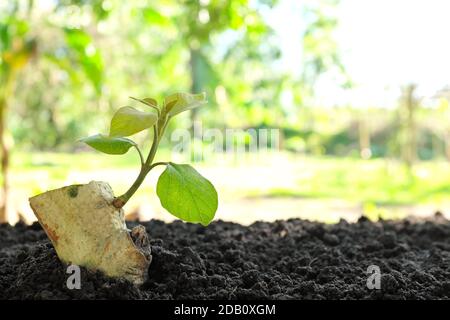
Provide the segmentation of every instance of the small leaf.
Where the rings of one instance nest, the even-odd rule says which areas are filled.
[[[158,105],[156,100],[152,98],[145,98],[141,100],[146,104],[151,105],[157,107],[157,105]]]
[[[168,115],[173,116],[184,111],[196,108],[208,102],[206,100],[206,93],[197,94],[179,93],[169,95],[169,96],[165,98],[164,105],[165,111]]]
[[[164,171],[158,179],[157,188],[157,194],[161,202],[162,206],[175,216],[187,222],[200,223],[205,226],[209,224],[214,217],[216,211],[218,206],[218,196],[214,187],[211,182],[202,176],[193,168],[189,165],[184,164],[180,165],[172,163],[169,163]]]
[[[136,145],[133,141],[127,138],[119,137],[115,137],[113,138],[99,134],[78,140],[85,143],[95,149],[104,153],[109,154],[117,155],[124,154],[132,147]]]
[[[158,105],[157,101],[155,99],[151,98],[137,99],[139,98],[129,97],[132,99],[140,102],[146,105],[154,107],[157,107]]]
[[[140,111],[132,107],[127,106],[119,109],[114,115],[111,121],[110,132],[110,137],[125,136],[129,136],[139,132],[146,129],[151,128],[155,124],[157,120],[157,116],[153,113]]]

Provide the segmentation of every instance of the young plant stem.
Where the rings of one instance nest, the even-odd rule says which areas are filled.
[[[150,168],[151,169],[152,169],[157,166],[162,165],[167,165],[170,163],[168,162],[157,162],[153,164],[152,164]]]
[[[145,179],[146,175],[157,165],[168,164],[164,162],[158,162],[153,164],[154,157],[155,157],[158,146],[167,124],[167,119],[164,121],[154,126],[154,132],[152,145],[145,163],[140,152],[141,159],[142,163],[140,172],[138,176],[134,182],[128,190],[122,195],[114,199],[113,204],[116,208],[122,208],[134,194],[138,189]]]
[[[141,168],[144,164],[144,159],[141,151],[137,145],[134,146],[137,151],[138,152],[141,164]]]

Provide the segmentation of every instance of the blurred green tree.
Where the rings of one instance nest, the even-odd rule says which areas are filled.
[[[293,94],[293,99],[297,107],[295,110],[298,120],[295,125],[308,135],[306,148],[311,152],[316,153],[321,153],[325,150],[317,147],[317,143],[320,133],[318,126],[329,117],[330,111],[321,109],[317,103],[318,99],[317,85],[320,79],[327,76],[331,78],[336,85],[345,88],[350,88],[353,84],[343,65],[341,57],[341,52],[337,42],[335,32],[338,26],[337,10],[340,0],[313,0],[302,2],[302,19],[303,31],[301,41],[302,52],[300,57],[301,61],[301,65],[300,76],[292,80],[291,86]],[[367,141],[367,137],[361,137],[360,141]],[[326,125],[329,127],[330,122]],[[361,133],[366,134],[362,130]]]
[[[0,142],[2,182],[2,203],[0,207],[0,221],[6,221],[8,190],[9,147],[7,139],[9,135],[6,124],[9,119],[7,112],[14,97],[19,98],[33,97],[35,102],[38,97],[43,99],[46,95],[50,95],[48,88],[52,86],[44,82],[49,78],[44,75],[51,69],[38,70],[34,72],[26,69],[32,57],[53,62],[52,67],[58,66],[60,70],[64,69],[75,79],[78,74],[76,66],[81,66],[82,72],[93,84],[97,93],[101,93],[102,73],[103,66],[101,56],[92,44],[90,36],[82,30],[74,27],[63,27],[50,21],[48,17],[42,19],[43,7],[31,0],[12,0],[2,5],[0,16],[0,109]],[[27,110],[22,115],[34,122],[33,111],[43,115],[48,111],[50,125],[58,133],[58,125],[53,116],[55,103],[47,109],[41,101],[34,105],[39,108],[28,108],[28,104],[21,108]],[[32,78],[38,73],[37,84],[45,83],[38,92],[25,89],[26,94],[20,95],[16,94],[23,81],[28,78]],[[54,12],[56,14],[75,3],[81,6],[81,1],[63,1],[55,3]],[[49,41],[45,37],[49,35],[55,36],[54,30],[63,32],[64,41]],[[31,138],[39,133],[38,124],[31,131],[27,132],[27,136]],[[90,5],[94,7],[102,1],[93,1]],[[55,144],[59,142],[57,137]],[[47,135],[43,135],[44,140]],[[29,132],[33,132],[32,136]]]
[[[177,28],[177,36],[172,39],[171,46],[182,47],[187,54],[188,59],[186,68],[189,72],[190,92],[196,92],[207,91],[209,97],[215,100],[217,87],[229,89],[222,84],[226,81],[225,77],[229,76],[235,81],[247,71],[245,64],[251,64],[258,59],[262,61],[260,48],[266,36],[270,33],[271,29],[264,20],[259,10],[263,6],[274,6],[277,1],[273,0],[257,1],[253,3],[248,0],[217,0],[213,1],[205,0],[200,1],[184,0],[184,1],[171,1],[172,9],[168,10],[168,0],[159,3],[152,2],[151,6],[146,7],[144,13],[149,24],[158,24],[166,28],[169,23]],[[232,59],[239,64],[232,69],[236,72],[230,74],[224,69],[232,63],[227,63]],[[194,124],[197,117],[197,110],[191,114],[191,123]],[[172,14],[164,15],[160,13],[166,11],[170,11]],[[232,40],[225,44],[224,37]],[[254,81],[247,86],[256,85]],[[226,52],[221,56],[219,51]]]
[[[7,119],[8,105],[14,94],[14,88],[20,72],[27,64],[36,52],[36,40],[31,36],[29,36],[29,25],[26,18],[22,19],[17,16],[20,9],[24,10],[27,17],[30,13],[31,7],[31,0],[25,9],[20,8],[17,2],[9,2],[3,13],[0,17],[0,68],[1,72],[0,77],[0,157],[2,180],[2,202],[0,206],[0,222],[6,222],[6,217],[8,190],[9,149],[10,147],[7,138]]]
[[[419,99],[416,95],[417,85],[413,84],[408,84],[402,88],[402,96],[400,102],[400,106],[399,110],[401,123],[399,127],[400,129],[400,133],[402,154],[402,158],[409,172],[417,158],[418,129],[417,122],[417,112],[420,107]]]

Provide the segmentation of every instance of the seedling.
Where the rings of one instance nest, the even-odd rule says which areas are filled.
[[[91,182],[85,185],[74,185],[46,192],[30,199],[30,204],[35,214],[52,242],[59,257],[64,263],[81,265],[90,269],[99,270],[112,277],[122,277],[138,284],[143,283],[147,275],[147,269],[151,262],[151,251],[145,228],[141,226],[134,227],[131,231],[127,229],[122,208],[136,192],[152,169],[158,166],[166,166],[158,180],[156,192],[163,207],[173,215],[185,221],[207,225],[212,221],[218,206],[218,197],[214,186],[189,165],[169,162],[154,162],[158,147],[170,120],[179,113],[198,107],[206,103],[205,94],[194,94],[178,93],[166,97],[160,107],[153,98],[135,99],[152,110],[142,111],[129,106],[120,108],[113,116],[108,135],[98,134],[80,140],[100,152],[115,155],[126,154],[132,148],[137,150],[140,160],[140,170],[136,179],[125,193],[115,198],[109,185],[104,182]],[[152,130],[152,143],[148,154],[145,159],[138,145],[128,137],[144,130]]]
[[[177,164],[170,162],[153,162],[160,142],[169,121],[179,113],[198,107],[206,103],[205,94],[194,94],[178,93],[166,97],[161,109],[155,99],[150,98],[140,99],[132,98],[155,110],[152,112],[144,112],[128,106],[120,108],[114,115],[111,121],[109,136],[99,134],[82,139],[81,141],[101,152],[115,155],[127,153],[130,148],[135,148],[139,155],[141,163],[141,168],[138,176],[129,189],[122,195],[114,199],[113,204],[116,208],[121,208],[126,204],[139,188],[150,171],[157,166],[167,166],[159,178],[156,191],[163,207],[173,215],[187,222],[200,223],[205,226],[209,224],[213,218],[218,206],[218,198],[217,193],[213,185],[188,164]],[[137,144],[127,137],[147,129],[153,129],[153,141],[148,155],[145,160]]]

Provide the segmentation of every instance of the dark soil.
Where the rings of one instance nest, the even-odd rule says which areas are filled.
[[[385,221],[374,223],[362,218],[356,224],[349,224],[343,221],[335,225],[326,225],[299,220],[280,221],[272,223],[257,222],[248,227],[219,221],[205,227],[177,222],[167,224],[160,221],[151,221],[144,224],[151,237],[153,261],[149,273],[149,279],[140,289],[125,281],[109,279],[100,274],[82,270],[82,289],[69,291],[66,286],[67,275],[65,267],[58,259],[52,246],[37,223],[29,227],[19,224],[14,227],[0,225],[0,298],[9,299],[353,299],[450,299],[450,222],[438,217],[433,221],[414,223],[406,220],[397,222]],[[366,272],[369,265],[378,265],[381,271],[381,290],[369,290],[366,285],[368,276]]]

